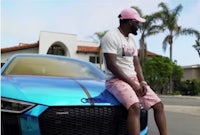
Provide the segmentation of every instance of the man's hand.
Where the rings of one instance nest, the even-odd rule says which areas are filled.
[[[147,86],[148,86],[146,82],[144,81],[143,80],[140,84],[140,91],[139,89],[140,93],[141,98],[142,97],[146,95],[147,90]]]
[[[132,82],[131,82],[130,86],[132,87],[138,97],[141,97],[143,94],[142,90],[143,92],[143,86],[142,88],[139,84]]]
[[[138,97],[142,97],[146,95],[147,90],[147,86],[148,86],[146,82],[145,83],[143,82],[141,83],[139,84],[141,85],[135,84],[135,83],[131,85],[133,89]]]
[[[141,98],[142,97],[146,95],[147,89],[147,85],[146,84],[142,84],[140,90],[139,89],[140,93]]]
[[[132,87],[138,97],[140,96],[140,93],[141,89],[140,85],[136,85],[132,86]]]

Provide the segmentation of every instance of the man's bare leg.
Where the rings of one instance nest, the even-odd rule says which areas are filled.
[[[155,121],[157,125],[158,129],[160,133],[160,135],[167,135],[167,128],[166,119],[164,111],[163,103],[161,102],[158,103],[153,106],[152,107],[154,111],[154,115]]]
[[[139,135],[140,133],[140,104],[138,103],[136,103],[132,105],[131,106],[128,110],[128,121],[127,119],[128,125],[128,131],[129,135]]]

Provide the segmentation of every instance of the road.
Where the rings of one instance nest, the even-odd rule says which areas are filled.
[[[196,97],[178,96],[160,96],[165,105],[165,109],[167,121],[167,123],[169,135],[199,135],[200,133],[200,97]],[[159,135],[158,131],[153,118],[153,112],[151,109],[149,112],[149,135]]]

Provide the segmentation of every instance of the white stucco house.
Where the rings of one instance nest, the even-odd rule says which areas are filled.
[[[39,40],[35,43],[20,43],[19,45],[5,48],[1,48],[1,64],[5,63],[8,58],[14,54],[19,53],[28,53],[45,54],[49,54],[60,55],[68,57],[72,57],[81,59],[86,60],[92,62],[98,66],[98,67],[102,67],[99,60],[99,44],[96,42],[82,41],[78,41],[77,36],[78,35],[72,34],[61,33],[53,32],[41,31],[39,36]]]

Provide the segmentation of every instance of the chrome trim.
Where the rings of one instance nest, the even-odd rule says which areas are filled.
[[[24,105],[30,105],[24,109],[20,111],[16,110],[10,110],[2,109],[1,107],[1,112],[17,113],[22,113],[30,109],[35,106],[35,104],[22,101],[15,100],[11,99],[3,98],[1,96],[1,102],[3,101],[7,102],[16,103]],[[2,103],[1,104],[2,107]]]

